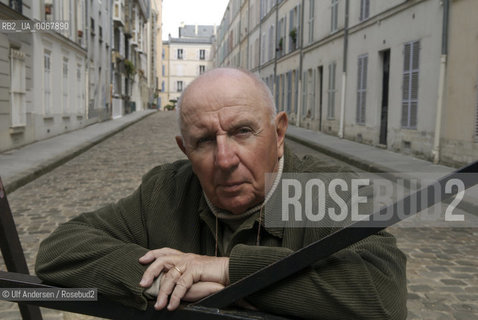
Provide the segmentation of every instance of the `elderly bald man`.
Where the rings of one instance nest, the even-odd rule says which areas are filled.
[[[181,134],[175,140],[188,159],[155,168],[143,177],[142,184],[135,193],[113,205],[80,216],[61,226],[41,244],[36,265],[36,274],[44,280],[68,286],[97,287],[99,291],[126,305],[146,309],[148,298],[156,300],[155,309],[175,310],[182,301],[196,301],[282,258],[329,233],[326,228],[269,228],[264,225],[264,204],[274,191],[266,181],[266,173],[275,173],[275,180],[281,179],[282,172],[299,172],[317,167],[317,161],[310,157],[301,161],[284,147],[288,116],[283,112],[276,114],[272,96],[266,85],[252,73],[244,70],[225,68],[210,71],[197,78],[186,88],[178,102],[178,120]],[[351,318],[378,319],[401,319],[406,317],[405,257],[397,248],[393,236],[382,232],[315,264],[308,269],[246,299],[250,305],[262,311],[304,318],[337,319]]]

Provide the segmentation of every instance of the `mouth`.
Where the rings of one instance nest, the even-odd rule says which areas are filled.
[[[244,183],[245,182],[236,182],[232,183],[224,183],[219,185],[218,187],[222,192],[229,193],[235,193],[239,191]]]

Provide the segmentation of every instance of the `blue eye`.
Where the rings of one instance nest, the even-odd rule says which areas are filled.
[[[239,128],[236,132],[236,135],[247,135],[252,133],[253,132],[251,128],[247,127],[243,127]]]
[[[207,136],[209,137],[203,137],[197,140],[197,143],[198,145],[211,142],[215,141],[215,137],[211,136]]]

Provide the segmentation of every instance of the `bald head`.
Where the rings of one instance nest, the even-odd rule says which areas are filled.
[[[283,155],[285,134],[287,127],[287,115],[283,112],[276,115],[273,98],[267,86],[249,71],[227,68],[213,70],[195,79],[186,89],[180,99],[178,111],[181,135],[175,138],[178,146],[190,160],[193,172],[195,173],[208,200],[215,206],[235,214],[240,214],[264,201],[266,189],[266,173],[277,172],[279,165],[279,160]]]
[[[197,108],[197,93],[206,94],[217,95],[216,99],[227,99],[228,92],[224,91],[224,87],[249,88],[241,94],[245,97],[253,96],[257,98],[255,104],[257,108],[265,108],[270,116],[270,120],[273,121],[276,115],[276,109],[273,97],[267,85],[259,78],[254,74],[247,70],[234,68],[218,68],[207,72],[197,78],[187,86],[179,98],[176,106],[178,123],[181,135],[183,135],[184,113],[190,112],[189,108]]]

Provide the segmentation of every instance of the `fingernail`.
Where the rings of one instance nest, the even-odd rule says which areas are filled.
[[[146,280],[145,279],[141,279],[140,284],[142,286],[146,284]]]

